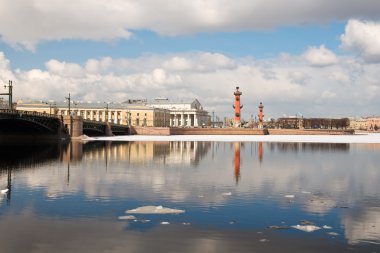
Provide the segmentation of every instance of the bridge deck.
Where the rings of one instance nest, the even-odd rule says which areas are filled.
[[[33,129],[39,132],[46,131],[50,133],[57,133],[61,130],[65,130],[64,127],[64,116],[51,114],[28,111],[14,110],[4,109],[0,109],[0,118],[3,122],[2,126],[4,129],[0,128],[0,132],[9,132],[13,129],[18,129],[20,133],[20,131],[28,132],[28,128]],[[109,123],[100,121],[85,120],[81,117],[78,117],[79,120],[83,122],[83,131],[97,132],[99,134],[105,134],[108,132],[118,134],[129,134],[129,127],[126,125],[122,125],[113,123]]]

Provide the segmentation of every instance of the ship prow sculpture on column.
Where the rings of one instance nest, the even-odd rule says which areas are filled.
[[[234,120],[234,127],[241,127],[241,110],[243,107],[243,105],[240,105],[240,96],[243,94],[241,93],[243,92],[239,91],[239,87],[236,87],[236,91],[234,93],[235,97],[235,101],[233,107],[235,109]]]

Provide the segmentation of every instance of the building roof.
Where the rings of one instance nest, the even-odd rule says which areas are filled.
[[[163,97],[158,97],[160,98],[150,99],[129,99],[123,102],[123,104],[191,104],[195,102],[199,103],[199,101],[195,98],[177,98],[171,99]]]
[[[191,104],[196,101],[196,102],[200,103],[199,102],[196,98],[178,98],[174,99],[162,98],[155,98],[157,99],[148,100],[147,103],[150,104]]]
[[[160,110],[143,104],[135,104],[117,103],[85,102],[72,102],[70,105],[72,110],[79,109],[103,109],[107,108],[107,103],[108,105],[108,109],[126,109],[126,110],[130,109],[151,110],[155,109]],[[68,103],[66,102],[46,102],[33,100],[29,100],[25,101],[19,100],[17,103],[17,107],[35,107],[50,108],[48,107],[68,108]]]

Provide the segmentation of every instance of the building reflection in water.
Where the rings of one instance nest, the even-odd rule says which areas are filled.
[[[350,148],[350,144],[346,143],[285,143],[280,142],[282,143],[268,143],[269,149],[272,151],[277,150],[285,152],[287,151],[292,152],[304,151],[321,152],[348,152]]]
[[[211,147],[211,142],[176,141],[174,142],[91,142],[84,144],[80,142],[71,142],[62,153],[60,156],[62,162],[69,162],[74,164],[83,160],[104,161],[107,168],[109,161],[116,161],[121,162],[125,161],[130,164],[141,165],[152,163],[152,162],[170,165],[171,164],[179,164],[198,165],[201,159],[206,156]]]

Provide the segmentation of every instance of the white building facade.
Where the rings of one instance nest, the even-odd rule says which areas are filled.
[[[207,111],[205,111],[200,103],[197,99],[180,99],[170,100],[166,98],[159,98],[146,102],[146,105],[155,108],[160,108],[170,110],[170,127],[197,127],[208,126],[211,122],[211,118]]]

